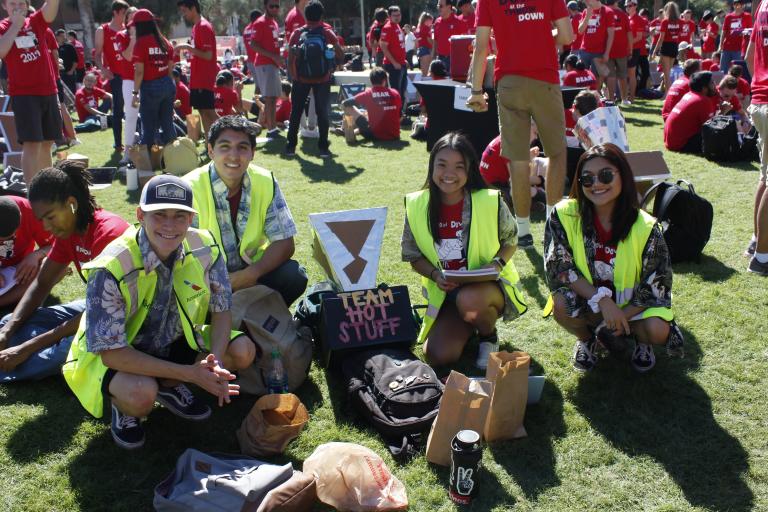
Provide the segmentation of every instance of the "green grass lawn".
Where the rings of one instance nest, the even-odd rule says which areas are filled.
[[[660,352],[656,368],[647,375],[636,375],[624,361],[604,360],[592,374],[582,376],[573,371],[569,360],[574,339],[552,321],[540,317],[548,293],[542,276],[541,243],[532,252],[519,251],[514,257],[531,310],[520,319],[500,326],[502,348],[527,350],[547,379],[541,403],[528,409],[526,417],[527,438],[485,448],[479,496],[472,510],[768,510],[768,346],[765,325],[768,280],[746,273],[747,260],[741,255],[751,235],[753,194],[758,177],[757,165],[720,166],[698,157],[664,153],[674,177],[692,180],[698,192],[715,205],[714,231],[701,263],[675,265],[674,310],[686,337],[686,359],[672,361]],[[188,423],[157,407],[146,423],[147,443],[143,449],[129,453],[114,446],[107,423],[93,419],[82,408],[60,377],[39,382],[0,387],[0,510],[149,510],[154,485],[167,475],[184,449],[191,447],[206,451],[238,452],[234,433],[255,399],[243,396],[204,423]],[[412,143],[404,132],[401,143],[347,147],[340,137],[332,136],[333,161],[319,160],[314,139],[300,144],[296,159],[281,158],[282,141],[259,148],[254,161],[275,172],[299,227],[296,258],[307,266],[313,283],[324,278],[311,256],[308,213],[377,206],[390,208],[378,280],[410,287],[412,300],[419,303],[417,275],[400,261],[399,241],[403,220],[403,194],[422,187],[428,156],[423,143]],[[345,441],[363,444],[381,454],[407,489],[412,511],[455,510],[447,495],[448,469],[430,465],[421,456],[402,466],[395,463],[374,431],[355,422],[352,410],[345,403],[344,386],[314,363],[310,377],[298,392],[312,417],[301,435],[277,461],[291,461],[297,469],[321,442]],[[660,102],[641,102],[625,110],[632,150],[663,149]],[[84,144],[72,150],[90,155],[92,167],[113,163],[111,131],[82,136]],[[138,199],[118,184],[96,194],[102,206],[133,220]],[[70,276],[54,290],[54,300],[67,301],[84,295],[78,277]],[[471,374],[475,347],[470,345],[459,368]],[[541,240],[544,220],[534,218],[534,238]]]

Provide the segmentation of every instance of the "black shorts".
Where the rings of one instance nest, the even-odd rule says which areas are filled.
[[[676,58],[678,53],[678,42],[663,42],[660,51],[661,55],[667,57],[672,58]]]
[[[214,99],[214,94],[213,90],[203,89],[191,89],[190,94],[190,103],[192,107],[198,110],[212,110],[215,108]]]
[[[370,127],[369,120],[364,116],[362,115],[356,119],[355,123],[356,127],[359,131],[360,135],[366,139],[375,139],[374,135]]]
[[[15,119],[19,143],[51,141],[59,140],[62,135],[62,120],[57,94],[46,96],[31,96],[27,95],[11,96],[11,105],[14,112],[24,115],[17,115]]]
[[[637,66],[639,62],[640,56],[640,49],[633,49],[631,55],[628,60],[627,65],[628,68],[633,68]]]

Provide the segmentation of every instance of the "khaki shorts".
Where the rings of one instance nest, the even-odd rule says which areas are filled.
[[[627,57],[621,57],[623,58],[609,59],[607,63],[609,70],[609,77],[616,78],[624,79],[628,77],[627,67]]]
[[[499,121],[502,144],[502,155],[511,161],[529,161],[531,117],[536,123],[541,141],[547,157],[556,157],[566,150],[564,106],[559,85],[517,75],[505,75],[498,81],[496,86]]]
[[[760,177],[758,181],[765,182],[768,175],[768,104],[753,104],[746,109],[751,118],[752,123],[758,131],[759,137],[758,147],[760,154]]]

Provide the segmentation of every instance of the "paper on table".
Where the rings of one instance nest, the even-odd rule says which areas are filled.
[[[13,287],[14,287],[16,283],[15,276],[15,267],[13,266],[6,267],[0,268],[0,274],[4,280],[4,284],[0,290],[0,295],[3,295]]]
[[[469,283],[476,282],[495,281],[499,279],[499,273],[496,269],[490,268],[481,268],[483,269],[469,270],[447,270],[442,272],[446,280],[457,283]]]
[[[462,86],[458,86],[454,88],[454,109],[457,110],[467,111],[471,112],[473,110],[466,105],[466,104],[471,94],[471,88]]]

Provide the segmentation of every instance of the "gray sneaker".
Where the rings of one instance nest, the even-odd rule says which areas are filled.
[[[644,373],[652,369],[655,365],[656,360],[653,348],[651,345],[642,343],[637,343],[632,355],[631,361],[631,365],[634,369],[636,371],[640,373]]]
[[[526,234],[528,235],[523,235],[518,237],[518,247],[526,250],[530,250],[534,248],[534,242],[533,238],[531,234]]]
[[[756,239],[752,239],[754,240],[751,240],[747,248],[744,253],[745,258],[746,257],[751,257],[755,254],[757,242]]]
[[[750,272],[755,273],[762,276],[768,276],[768,263],[762,263],[758,261],[756,257],[753,256],[750,260],[747,270]]]
[[[595,349],[596,341],[594,335],[585,341],[579,340],[578,339],[574,348],[574,353],[572,359],[573,368],[581,372],[587,372],[592,370],[597,362],[597,357],[595,353]]]

